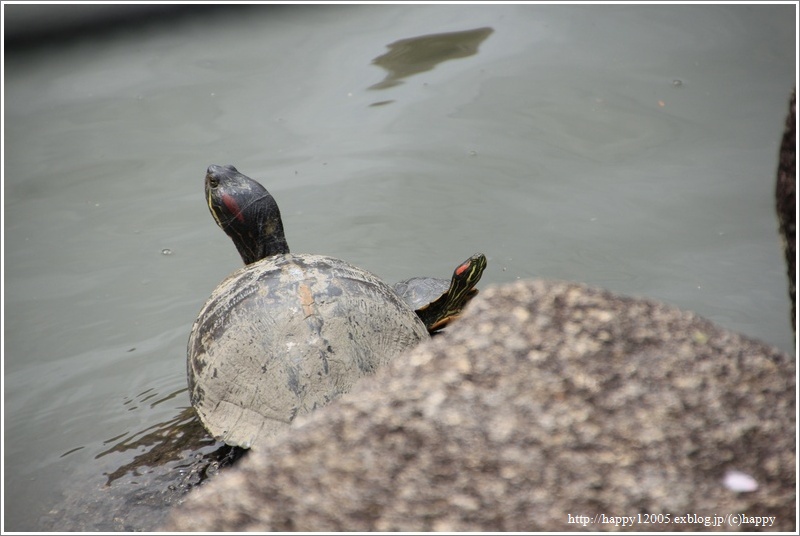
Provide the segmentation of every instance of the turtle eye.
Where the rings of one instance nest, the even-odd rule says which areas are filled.
[[[219,184],[219,179],[213,176],[209,176],[208,180],[210,188],[216,188]]]

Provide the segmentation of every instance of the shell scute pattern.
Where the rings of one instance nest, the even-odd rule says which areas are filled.
[[[376,370],[401,352],[428,337],[424,325],[387,285],[371,274],[336,259],[312,255],[280,255],[246,266],[220,285],[201,311],[197,327],[190,339],[190,373],[193,404],[207,429],[228,444],[254,446],[284,429],[297,415],[307,413],[347,392],[357,379]]]

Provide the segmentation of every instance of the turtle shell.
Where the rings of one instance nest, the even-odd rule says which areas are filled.
[[[255,448],[290,425],[293,419],[328,403],[349,390],[359,378],[372,373],[402,352],[429,338],[426,328],[411,308],[387,285],[371,273],[340,260],[318,255],[284,254],[270,257],[246,266],[230,275],[214,291],[203,307],[193,326],[188,345],[187,366],[191,401],[206,429],[215,437],[230,445]]]
[[[414,310],[419,310],[426,307],[439,298],[449,290],[450,284],[450,280],[427,277],[415,277],[396,283],[393,288],[398,295]]]

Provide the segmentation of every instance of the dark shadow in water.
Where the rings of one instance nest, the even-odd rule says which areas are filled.
[[[78,39],[113,39],[117,31],[130,31],[147,32],[153,25],[160,25],[167,31],[173,31],[190,17],[221,17],[228,13],[250,16],[254,11],[254,6],[230,5],[190,5],[143,3],[137,4],[102,3],[98,2],[89,4],[16,4],[5,7],[5,45],[7,53],[17,53],[31,48],[58,47],[67,42]]]
[[[184,459],[187,452],[194,452],[209,447],[214,448],[211,452],[203,453],[201,457],[214,473],[226,461],[228,465],[240,457],[242,449],[227,446],[214,440],[204,429],[192,407],[187,407],[171,420],[154,425],[123,440],[97,455],[96,460],[114,452],[122,453],[130,451],[141,452],[133,457],[130,461],[110,473],[106,473],[107,479],[106,486],[110,486],[114,481],[127,474],[141,474],[140,469],[145,467],[149,468],[161,466]],[[202,483],[207,477],[208,467],[203,466],[196,484]]]
[[[475,55],[480,45],[494,30],[488,27],[470,30],[426,35],[399,40],[387,45],[390,51],[374,59],[372,63],[385,69],[388,73],[384,80],[370,87],[369,89],[383,89],[395,86],[402,83],[401,79],[423,72],[431,70],[438,64],[448,60],[457,59]]]
[[[122,459],[122,465],[109,473],[103,473],[106,479],[105,483],[77,482],[65,493],[65,499],[40,520],[41,530],[74,531],[153,531],[163,524],[172,506],[182,501],[187,492],[213,477],[221,470],[234,464],[246,454],[247,450],[228,446],[213,439],[204,429],[192,407],[186,407],[170,420],[153,425],[141,431],[108,439],[105,444],[114,444],[94,457],[98,459],[112,454]],[[185,388],[152,402],[151,407],[185,392]]]

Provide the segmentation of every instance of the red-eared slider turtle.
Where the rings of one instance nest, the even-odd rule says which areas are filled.
[[[430,337],[423,323],[393,289],[371,273],[343,261],[327,256],[289,253],[277,204],[265,188],[232,167],[209,166],[205,182],[207,203],[216,222],[232,238],[246,266],[230,275],[214,290],[193,325],[188,345],[187,369],[191,401],[206,429],[215,437],[231,445],[257,447],[284,428],[298,415],[307,413],[348,391],[357,379],[371,373],[403,351]]]
[[[456,268],[450,281],[443,279],[427,277],[414,277],[395,284],[394,289],[397,293],[417,314],[431,333],[441,329],[459,316],[465,304],[477,294],[478,290],[474,288],[480,279],[487,264],[486,257],[480,253],[476,253],[462,263]]]

